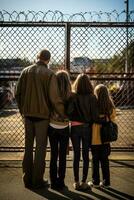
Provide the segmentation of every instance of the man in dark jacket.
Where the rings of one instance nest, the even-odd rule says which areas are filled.
[[[35,188],[39,188],[43,187],[47,185],[47,181],[43,181],[43,177],[45,169],[45,161],[47,142],[47,134],[50,115],[51,110],[55,110],[60,116],[64,121],[64,108],[63,103],[59,96],[56,77],[54,73],[49,69],[48,70],[47,64],[49,63],[51,55],[48,50],[44,49],[39,53],[38,57],[38,62],[24,69],[21,74],[17,84],[16,93],[16,98],[19,110],[21,114],[24,118],[25,132],[25,151],[22,165],[23,169],[23,179],[25,187],[29,188],[33,187]],[[35,154],[33,159],[33,151],[34,139],[36,140]]]

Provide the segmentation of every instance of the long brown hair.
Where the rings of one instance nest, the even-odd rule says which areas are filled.
[[[60,70],[56,72],[57,80],[59,89],[60,95],[63,101],[66,101],[69,97],[71,93],[71,84],[69,74],[67,71],[63,70]]]
[[[113,101],[109,93],[108,89],[105,85],[101,84],[100,84],[96,86],[94,92],[98,100],[98,102],[99,110],[100,114],[105,114],[110,115],[113,109],[114,108],[115,108]]]
[[[73,91],[78,94],[82,95],[93,94],[93,87],[90,81],[89,76],[83,73],[81,74],[79,74],[76,79],[73,85]]]

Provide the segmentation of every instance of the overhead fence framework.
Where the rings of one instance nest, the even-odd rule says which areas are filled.
[[[77,75],[82,72],[89,74],[92,82],[94,86],[99,83],[106,84],[108,87],[114,100],[117,110],[117,121],[119,125],[119,140],[111,145],[113,149],[134,150],[134,75],[134,11],[130,11],[127,15],[128,19],[126,22],[126,10],[119,13],[115,10],[109,13],[105,12],[94,12],[78,13],[71,15],[66,15],[58,11],[36,12],[32,11],[16,13],[16,11],[9,13],[6,11],[0,11],[0,151],[19,151],[24,149],[24,132],[23,121],[19,113],[14,97],[14,91],[17,80],[23,68],[35,62],[37,53],[43,48],[48,48],[52,55],[51,61],[49,67],[55,71],[59,69],[67,69],[70,73],[72,81],[74,80]]]

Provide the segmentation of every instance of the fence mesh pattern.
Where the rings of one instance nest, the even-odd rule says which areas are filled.
[[[14,91],[17,80],[22,69],[36,61],[36,56],[39,51],[44,48],[48,48],[52,54],[52,58],[50,62],[49,67],[54,70],[66,68],[70,73],[71,77],[75,77],[78,73],[83,72],[89,73],[94,86],[99,83],[107,85],[115,103],[117,110],[117,121],[119,125],[119,140],[111,145],[114,147],[119,148],[125,148],[132,149],[134,146],[134,131],[133,133],[134,127],[134,32],[133,11],[129,14],[130,23],[122,22],[120,24],[119,19],[124,12],[120,14],[113,12],[109,15],[106,13],[99,13],[98,15],[94,13],[90,13],[68,16],[62,15],[58,12],[56,13],[48,12],[46,15],[40,12],[36,13],[32,12],[26,15],[25,13],[8,13],[4,11],[0,13],[0,96],[0,150],[23,149],[24,147],[24,128],[23,121],[19,113],[14,96]],[[95,16],[99,19],[106,14],[108,22],[89,22],[93,21]],[[48,14],[53,17],[51,21],[46,21],[46,16],[49,20]],[[92,21],[85,17],[86,16],[90,16]],[[113,15],[114,17],[113,22],[111,22]],[[32,20],[28,20],[30,16]],[[42,17],[42,20],[38,17]]]
[[[83,58],[83,64],[82,62],[82,58],[81,61],[75,58],[74,63],[70,63],[73,69],[70,70],[74,71],[78,71],[78,64],[80,65],[79,69],[83,66],[83,67],[88,68],[88,64],[89,64],[91,69],[91,63],[96,71],[101,73],[106,72],[122,72],[129,71],[129,72],[133,70],[133,66],[134,60],[133,61],[134,41],[134,30],[133,28],[129,28],[128,32],[126,32],[126,28],[112,27],[97,27],[93,28],[89,27],[83,28],[75,28],[77,27],[70,29],[72,30],[71,35],[71,56],[72,58],[76,57],[86,57],[91,59],[87,63],[85,58],[85,64]],[[128,66],[126,70],[126,57],[128,56],[127,63]],[[127,43],[128,41],[128,46],[126,45]],[[127,52],[129,52],[128,54],[127,56]],[[75,67],[76,64],[76,69]]]
[[[9,101],[9,99],[7,99],[4,106],[1,110],[0,115],[0,149],[8,150],[15,149],[23,149],[24,147],[24,126],[22,117],[21,117],[17,108],[16,103],[15,101]],[[130,96],[127,96],[126,91],[124,87],[124,91],[123,91],[126,95],[121,94],[120,98],[117,92],[117,95],[119,99],[119,101],[117,101],[116,109],[117,115],[116,119],[119,127],[119,139],[111,145],[113,146],[111,147],[121,148],[119,149],[125,148],[132,149],[134,144],[133,142],[134,140],[133,135],[134,125],[134,92],[133,90],[131,94],[130,92]],[[132,103],[133,100],[133,105],[131,106],[130,107],[130,102],[126,102],[127,97]],[[131,83],[130,81],[126,81],[126,87]],[[105,81],[101,81],[101,82],[109,86],[109,84]],[[95,81],[95,85],[96,84],[100,83],[99,81]],[[114,99],[115,105],[116,103],[116,96]],[[94,80],[92,82],[94,85]]]

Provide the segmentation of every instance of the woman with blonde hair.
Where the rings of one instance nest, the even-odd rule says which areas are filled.
[[[102,125],[100,124],[95,124],[94,122],[92,129],[92,140],[91,144],[92,160],[92,181],[88,182],[89,185],[95,187],[101,187],[99,186],[109,187],[110,185],[110,174],[109,161],[108,157],[110,154],[111,149],[110,147],[110,143],[106,143],[102,144],[101,139],[100,130]],[[94,92],[97,98],[98,102],[98,106],[100,118],[104,124],[106,119],[107,122],[110,118],[111,121],[115,122],[115,118],[116,114],[115,111],[115,107],[108,90],[106,86],[102,84],[100,84],[96,86]],[[99,164],[101,164],[102,176],[102,182],[100,182]]]
[[[74,156],[73,163],[74,181],[73,188],[77,190],[85,190],[90,189],[89,185],[86,182],[88,173],[89,163],[89,149],[91,140],[92,128],[92,123],[96,121],[98,116],[97,104],[97,100],[94,94],[93,93],[93,88],[89,78],[88,75],[82,73],[78,75],[73,85],[73,92],[70,98],[69,97],[68,111],[67,111],[69,118],[71,122],[71,138],[73,149],[73,158]],[[81,181],[80,183],[79,172],[79,166],[81,150],[81,144],[82,146],[83,170],[82,175]]]

